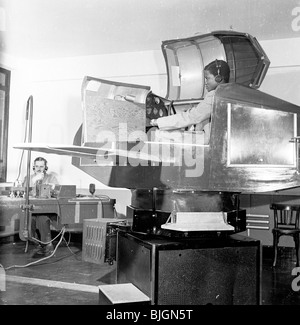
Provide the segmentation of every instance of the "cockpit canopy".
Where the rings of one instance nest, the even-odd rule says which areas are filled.
[[[167,68],[168,78],[168,89],[166,97],[170,100],[183,101],[203,98],[205,91],[205,86],[203,70],[206,65],[215,59],[226,61],[229,65],[230,69],[230,78],[229,82],[235,82],[255,89],[259,88],[267,72],[270,62],[267,56],[254,36],[244,33],[229,31],[216,31],[208,34],[198,35],[192,37],[181,39],[162,41],[162,50],[164,55]]]

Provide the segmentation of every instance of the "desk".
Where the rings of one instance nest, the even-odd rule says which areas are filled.
[[[81,198],[49,198],[49,199],[30,197],[29,200],[30,210],[30,214],[55,214],[58,216],[59,224],[63,225],[70,224],[82,224],[84,219],[91,219],[99,217],[104,217],[113,218],[113,207],[115,200],[105,200],[96,197],[92,198],[87,197]],[[0,196],[0,227],[4,227],[15,223],[19,231],[24,223],[25,212],[22,208],[26,203],[24,198],[12,198],[5,196]]]

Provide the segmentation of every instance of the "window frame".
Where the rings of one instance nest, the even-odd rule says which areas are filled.
[[[2,125],[1,125],[3,130],[0,134],[0,182],[6,182],[7,180],[7,161],[8,139],[9,116],[9,108],[10,90],[10,86],[11,72],[8,70],[1,67],[0,68],[0,74],[4,74],[4,84],[0,83],[0,90],[3,91],[4,95],[4,99],[3,103],[4,103],[3,112],[2,117],[3,115]]]

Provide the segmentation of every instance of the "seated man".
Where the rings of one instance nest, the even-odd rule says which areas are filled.
[[[220,84],[228,83],[230,76],[230,68],[226,61],[220,60],[215,60],[204,67],[204,72],[205,84],[207,92],[204,99],[196,106],[184,112],[167,116],[166,116],[151,120],[150,123],[152,126],[156,126],[161,130],[166,131],[179,129],[188,127],[191,128],[191,127],[197,131],[204,131],[205,143],[209,142],[210,135],[211,119],[212,110],[215,91]]]
[[[31,232],[31,236],[36,238],[37,232],[42,243],[39,249],[32,257],[37,258],[48,256],[53,252],[53,245],[51,241],[51,228],[50,230],[51,218],[50,220],[51,215],[45,214],[36,214],[32,213]],[[47,172],[48,168],[46,159],[42,157],[37,157],[34,161],[33,168],[34,174],[30,176],[29,186],[33,188],[31,195],[36,196],[36,190],[37,184],[50,184],[53,189],[58,182],[56,177],[52,174]],[[27,182],[27,175],[24,179],[23,186],[26,186]]]

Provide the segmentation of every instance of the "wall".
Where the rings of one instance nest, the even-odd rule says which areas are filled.
[[[271,64],[265,79],[261,85],[260,90],[300,106],[300,64],[299,52],[300,46],[300,38],[291,38],[289,39],[283,39],[263,41],[260,42],[263,48],[270,60]]]

